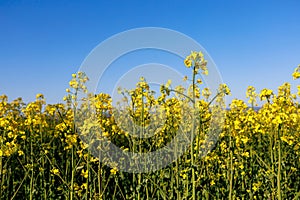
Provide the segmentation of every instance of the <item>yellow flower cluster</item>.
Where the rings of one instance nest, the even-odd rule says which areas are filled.
[[[185,66],[189,68],[192,67],[196,75],[197,74],[200,69],[204,75],[208,75],[207,63],[207,59],[206,61],[202,52],[198,52],[192,51],[190,55],[186,57],[186,59],[184,61]]]
[[[5,199],[26,197],[52,199],[65,198],[84,199],[134,199],[138,198],[143,199],[189,199],[198,195],[204,198],[228,199],[293,199],[299,195],[300,169],[300,106],[297,100],[300,95],[300,86],[298,86],[298,96],[292,93],[291,84],[285,83],[278,87],[278,91],[263,89],[258,95],[254,86],[249,86],[246,92],[247,102],[237,99],[232,100],[227,110],[224,106],[223,97],[232,93],[226,84],[221,84],[217,96],[213,97],[209,88],[203,88],[201,79],[197,77],[200,70],[204,74],[208,74],[206,61],[202,52],[192,52],[184,61],[185,66],[192,69],[191,85],[187,88],[180,86],[173,88],[171,80],[161,86],[160,94],[155,94],[143,77],[133,89],[121,91],[123,98],[116,108],[112,103],[112,98],[107,94],[90,94],[84,84],[89,80],[83,72],[73,74],[67,90],[66,104],[47,105],[43,94],[38,94],[35,101],[25,104],[20,98],[9,102],[6,95],[0,96],[0,193]],[[116,163],[109,163],[112,169],[99,162],[100,158],[90,153],[96,149],[105,150],[107,146],[96,145],[101,141],[112,142],[125,152],[134,152],[145,153],[161,149],[171,142],[178,133],[182,133],[190,143],[186,152],[178,159],[165,168],[152,173],[138,174],[123,173]],[[300,65],[293,72],[294,79],[300,78]],[[260,109],[256,109],[259,99],[264,102]],[[79,92],[84,92],[86,96],[79,99]],[[217,128],[213,127],[217,122],[223,126]],[[215,113],[224,113],[224,119]],[[212,99],[216,101],[216,105],[211,104]],[[183,142],[178,140],[178,146]],[[195,137],[191,140],[193,133]]]
[[[296,67],[292,75],[294,80],[295,79],[296,79],[300,78],[300,65],[298,65],[297,69]]]

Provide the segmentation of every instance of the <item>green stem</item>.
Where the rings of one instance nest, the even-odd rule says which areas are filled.
[[[175,175],[176,179],[176,188],[177,200],[181,200],[180,192],[179,187],[180,172],[179,171],[179,162],[177,158],[176,163],[176,167],[175,165],[176,173],[176,177]],[[176,144],[175,152],[176,150],[175,155],[177,155],[177,149],[178,151],[177,144],[178,144],[176,141],[175,146]]]
[[[70,200],[73,200],[73,189],[74,183],[73,185],[74,181],[74,148],[72,145],[71,156],[71,178],[70,193]]]
[[[99,196],[102,196],[103,195],[102,186],[102,165],[100,161],[100,160],[99,158],[99,163],[98,168],[99,166],[98,173],[98,182]]]
[[[277,192],[278,200],[281,200],[281,148],[280,133],[280,126],[279,124],[278,133],[278,163],[277,178]]]
[[[233,152],[232,141],[232,137],[230,133],[229,149],[230,149],[230,179],[229,183],[230,181],[229,185],[230,183],[229,190],[229,200],[233,199],[232,198],[233,182]]]
[[[2,156],[0,156],[0,176],[1,180],[0,183],[1,181],[0,188],[0,197],[2,197],[3,186],[4,178],[3,169],[2,160]],[[1,140],[0,143],[1,141],[0,147],[0,151],[2,148],[2,138]]]
[[[192,126],[191,143],[191,158],[192,176],[192,199],[195,200],[196,200],[196,187],[195,174],[195,170],[194,165],[195,167],[194,156],[194,142],[195,126],[195,107],[196,109],[195,100],[195,79],[196,75],[195,68],[196,68],[194,65],[193,72],[192,86],[193,94],[192,92],[193,106],[193,111],[192,122]]]
[[[33,178],[34,174],[33,169],[33,159],[34,161],[33,154],[33,148],[32,139],[32,135],[30,137],[30,152],[31,150],[30,154],[31,160],[31,165],[30,170],[31,170],[30,185],[30,198],[28,199],[32,200],[33,198]],[[30,132],[32,133],[32,131]]]
[[[274,173],[274,163],[273,148],[273,144],[272,135],[270,138],[270,148],[269,146],[270,150],[271,158],[272,173]],[[272,200],[276,199],[275,198],[275,197],[273,193],[273,188],[274,190],[275,186],[273,175],[272,176],[271,180],[272,190],[272,194],[271,192]]]
[[[87,187],[86,188],[86,195],[85,195],[87,200],[88,198],[89,200],[89,195],[88,197],[89,191],[89,180],[90,176],[89,175],[90,171],[90,167],[89,163],[90,159],[90,152],[88,149],[87,164],[87,168],[88,176],[86,180]]]
[[[115,181],[115,185],[113,194],[112,198],[115,199],[115,198],[117,187],[118,183],[117,185],[117,179],[118,178],[114,177]]]

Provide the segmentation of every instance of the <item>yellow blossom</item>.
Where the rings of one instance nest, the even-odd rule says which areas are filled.
[[[89,175],[88,170],[86,170],[82,169],[81,172],[81,176],[85,177],[83,178],[88,178],[88,173]]]
[[[53,168],[51,171],[51,173],[53,173],[55,175],[59,175],[59,170],[57,168]]]
[[[111,174],[115,175],[117,173],[118,169],[116,168],[112,168],[110,171]]]
[[[297,79],[300,78],[300,65],[297,66],[299,67],[296,67],[292,75],[293,77],[293,79]]]
[[[192,61],[191,60],[187,58],[187,59],[184,60],[184,63],[186,67],[190,68],[192,65]]]

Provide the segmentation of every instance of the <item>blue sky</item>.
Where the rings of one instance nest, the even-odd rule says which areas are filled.
[[[87,1],[79,0],[69,1],[63,0],[59,1],[41,0],[30,1],[20,0],[0,0],[0,94],[6,94],[12,100],[20,96],[27,102],[35,99],[35,94],[44,93],[48,103],[61,102],[72,73],[76,72],[83,61],[93,48],[106,39],[120,32],[135,28],[148,27],[161,27],[175,30],[190,36],[203,46],[214,60],[222,76],[224,82],[228,84],[232,91],[231,99],[235,97],[245,99],[245,91],[248,85],[253,85],[259,90],[266,88],[275,89],[284,82],[291,82],[294,89],[299,82],[292,80],[291,75],[294,69],[300,62],[300,1],[296,0],[279,1],[243,0],[177,1],[160,1],[156,0],[140,1]]]

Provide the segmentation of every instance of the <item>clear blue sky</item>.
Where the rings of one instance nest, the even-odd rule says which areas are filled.
[[[0,94],[7,94],[10,100],[22,96],[25,102],[32,101],[37,93],[44,93],[48,103],[61,102],[72,73],[76,72],[84,59],[94,47],[104,40],[113,35],[129,29],[143,27],[162,27],[172,29],[183,33],[193,38],[207,50],[217,65],[225,83],[232,89],[232,97],[245,99],[245,91],[248,85],[253,85],[259,90],[265,87],[275,89],[285,81],[292,82],[294,89],[299,82],[293,81],[291,77],[293,70],[300,62],[300,0],[274,1],[250,0],[170,1],[149,0],[141,1],[88,1],[78,0],[70,1],[62,0],[58,1],[42,0],[29,1],[23,0],[0,0]]]

